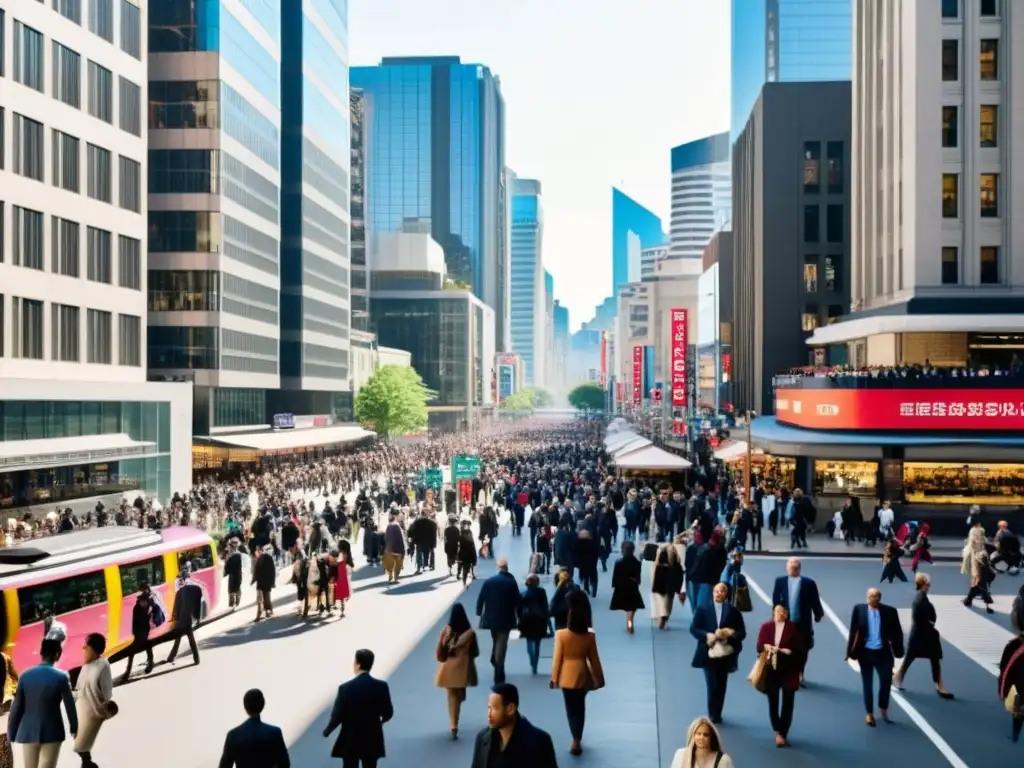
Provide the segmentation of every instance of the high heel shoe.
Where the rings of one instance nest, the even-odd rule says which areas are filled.
[[[937,695],[941,698],[947,700],[952,700],[956,698],[953,693],[943,690],[937,690]]]
[[[874,716],[870,714],[868,714],[865,721],[866,725],[871,728],[876,728],[876,722]]]
[[[634,634],[634,625],[632,621],[628,621],[626,627],[626,629],[627,633],[631,635]]]
[[[458,738],[458,728],[452,728],[450,732],[451,732],[451,739],[453,740],[457,740]]]

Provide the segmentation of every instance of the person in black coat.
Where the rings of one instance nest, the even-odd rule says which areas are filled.
[[[591,531],[584,529],[577,534],[575,550],[573,559],[579,571],[579,577],[583,590],[590,593],[592,597],[596,598],[598,586],[598,544]]]
[[[269,619],[273,614],[271,592],[276,585],[277,567],[273,556],[267,548],[258,548],[256,555],[256,560],[254,564],[251,582],[256,588],[256,604],[257,608],[256,621],[260,621],[264,612]]]
[[[492,639],[491,663],[494,668],[494,683],[502,683],[505,679],[505,662],[510,632],[517,627],[521,600],[520,593],[515,577],[508,572],[508,560],[502,557],[497,560],[498,573],[486,580],[482,586],[477,601],[476,614],[480,619],[479,628],[490,630]]]
[[[895,608],[881,603],[881,591],[872,587],[867,593],[867,602],[854,606],[850,623],[850,633],[847,644],[846,658],[857,661],[861,670],[863,696],[866,713],[866,724],[870,727],[875,727],[873,692],[873,677],[876,672],[879,678],[878,704],[882,718],[887,721],[895,659],[904,657],[904,637],[898,613]]]
[[[446,557],[449,576],[453,575],[453,570],[457,563],[459,552],[459,542],[460,534],[456,518],[453,516],[448,516],[448,524],[443,533],[443,546]]]
[[[227,735],[218,768],[290,768],[291,764],[286,745],[281,728],[263,723],[260,716],[265,706],[265,697],[259,689],[251,689],[244,694],[243,703],[248,719],[242,724],[230,730]]]
[[[999,698],[1004,704],[1010,693],[1011,689],[1015,687],[1018,695],[1018,708],[1015,714],[1011,713],[1012,721],[1011,738],[1014,743],[1018,742],[1024,725],[1024,634],[1015,637],[1008,642],[1002,653],[999,665],[998,692]]]
[[[363,648],[355,653],[354,670],[355,677],[339,686],[328,724],[322,734],[326,738],[340,726],[340,731],[330,755],[343,761],[346,768],[376,768],[378,761],[386,756],[383,725],[392,719],[394,712],[388,683],[370,676],[375,658],[373,652]]]
[[[814,623],[820,623],[825,615],[816,581],[802,574],[802,562],[797,558],[790,558],[787,562],[787,575],[778,577],[774,583],[772,601],[773,606],[782,606],[786,608],[790,621],[796,625],[802,636],[802,652],[799,657],[800,681],[802,687],[804,680],[804,671],[810,651],[814,646]]]
[[[526,586],[521,594],[518,623],[518,628],[520,635],[526,642],[527,653],[533,675],[537,673],[539,661],[541,640],[548,637],[550,620],[548,600],[546,592],[539,584],[539,575],[531,574],[525,579]]]
[[[194,635],[194,625],[201,618],[203,597],[202,588],[194,582],[186,581],[176,590],[172,611],[174,641],[166,663],[173,663],[179,649],[182,636],[187,638],[194,662],[197,666],[200,662],[200,658],[197,644]]]
[[[470,521],[464,520],[461,525],[459,536],[458,559],[458,577],[465,586],[471,577],[475,580],[475,568],[478,559],[478,555],[475,542],[473,538]]]
[[[239,551],[237,541],[233,539],[229,545],[230,554],[225,560],[223,572],[228,582],[229,607],[233,610],[238,607],[241,597],[241,591],[243,576],[243,567],[242,556]]]
[[[696,592],[694,604],[698,608],[702,605],[709,606],[712,601],[712,589],[719,581],[727,563],[728,557],[724,544],[724,534],[722,528],[715,528],[706,542],[698,547],[695,557],[693,567],[688,573],[691,583],[691,589]]]
[[[697,641],[692,662],[692,667],[703,669],[705,677],[708,715],[713,724],[721,723],[729,675],[738,670],[738,660],[746,634],[743,615],[728,602],[729,586],[720,582],[712,588],[712,602],[708,604],[699,604],[691,622],[690,633]],[[711,649],[717,646],[726,649],[723,656]]]
[[[912,606],[911,624],[905,656],[899,669],[893,679],[893,687],[900,691],[907,671],[914,659],[928,659],[931,666],[932,676],[938,695],[945,699],[954,699],[953,694],[945,690],[942,680],[941,667],[942,649],[940,636],[935,626],[937,619],[937,613],[928,596],[931,584],[930,576],[919,572],[915,577],[916,593]]]
[[[519,690],[512,684],[505,683],[493,686],[488,702],[488,726],[479,733],[475,741],[471,768],[502,768],[506,766],[528,766],[532,768],[558,768],[557,760],[552,740],[549,734],[533,725],[519,713]]]
[[[645,606],[640,592],[641,574],[641,563],[635,556],[635,545],[630,539],[622,543],[620,559],[614,565],[612,579],[612,595],[610,609],[626,612],[626,629],[629,634],[634,633],[634,615],[637,610],[642,610]]]
[[[130,679],[134,655],[139,652],[145,652],[147,659],[144,673],[149,674],[154,666],[154,656],[152,648],[149,642],[149,635],[157,615],[155,608],[154,597],[148,583],[141,583],[140,592],[133,607],[131,624],[133,639],[128,651],[126,668],[121,680],[122,684]]]

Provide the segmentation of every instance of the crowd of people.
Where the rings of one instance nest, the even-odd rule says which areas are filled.
[[[963,384],[964,379],[996,377],[1010,377],[1018,379],[1024,375],[1024,363],[1015,353],[1006,365],[969,363],[965,365],[937,366],[926,360],[921,364],[905,364],[896,366],[880,365],[855,367],[851,366],[812,366],[789,369],[782,377],[801,377],[833,380],[847,386],[859,384],[869,385],[874,382],[894,386],[902,384],[925,386],[951,381]]]

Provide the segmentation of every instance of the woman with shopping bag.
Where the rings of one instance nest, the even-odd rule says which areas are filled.
[[[788,736],[792,721],[796,693],[800,686],[801,659],[804,652],[802,636],[797,626],[790,621],[787,609],[778,604],[773,610],[772,619],[761,626],[758,633],[756,649],[759,656],[749,679],[756,688],[767,695],[770,720],[775,736],[776,747],[781,748],[789,747]]]

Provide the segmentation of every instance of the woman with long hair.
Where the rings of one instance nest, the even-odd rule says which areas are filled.
[[[732,760],[725,752],[721,736],[708,717],[701,716],[694,720],[688,728],[685,746],[676,752],[670,768],[702,768],[714,766],[718,768],[735,768]]]
[[[985,532],[981,525],[976,525],[970,529],[962,563],[962,572],[970,577],[970,589],[962,602],[967,607],[971,607],[974,599],[979,596],[985,605],[986,612],[990,614],[995,613],[992,607],[993,599],[990,592],[990,585],[996,574],[986,547]]]
[[[466,689],[478,685],[478,678],[475,661],[479,654],[479,649],[475,633],[472,628],[464,606],[460,603],[455,603],[452,607],[448,622],[441,632],[436,648],[436,658],[439,664],[435,678],[435,686],[446,689],[450,731],[452,739],[457,739],[461,709],[466,697]]]
[[[943,685],[941,671],[942,647],[940,637],[935,625],[937,618],[937,612],[927,596],[931,586],[931,579],[927,574],[917,573],[915,577],[916,594],[912,605],[911,626],[905,655],[899,668],[893,678],[893,687],[900,691],[907,670],[915,659],[928,659],[931,666],[933,682],[939,697],[946,699],[954,699],[953,694],[946,691]]]
[[[659,629],[666,630],[672,611],[674,599],[678,596],[683,599],[684,575],[677,548],[672,542],[661,546],[652,565],[651,588],[651,619],[659,621]]]
[[[789,620],[789,612],[785,606],[778,605],[773,608],[772,619],[762,625],[759,630],[756,649],[759,654],[767,652],[770,660],[766,668],[765,692],[769,705],[769,714],[777,747],[788,747],[788,733],[792,723],[795,695],[799,688],[803,656],[805,652],[803,637],[798,627]]]
[[[582,754],[582,740],[585,723],[587,693],[604,687],[604,677],[596,642],[596,635],[590,631],[590,611],[576,607],[570,610],[567,627],[556,632],[550,684],[551,688],[562,688],[565,709],[572,740],[570,753],[575,756]],[[580,590],[575,590],[579,594],[585,596]]]
[[[635,612],[645,607],[640,592],[641,574],[641,564],[635,556],[635,544],[630,540],[622,542],[620,559],[614,564],[612,579],[612,595],[610,609],[614,611],[624,611],[626,615],[626,629],[629,634],[633,634]]]
[[[911,549],[912,555],[911,571],[916,574],[921,562],[932,563],[932,557],[930,553],[931,544],[929,536],[930,530],[930,525],[926,522],[921,524],[917,537]]]
[[[562,629],[567,626],[569,607],[567,598],[571,592],[579,589],[573,580],[571,574],[566,568],[558,569],[555,579],[555,589],[549,605],[549,615],[554,624],[555,630]]]
[[[546,591],[539,585],[539,576],[535,573],[531,573],[525,580],[525,587],[521,594],[518,627],[521,637],[525,640],[528,657],[532,673],[536,675],[539,662],[541,640],[549,636],[549,607]]]

